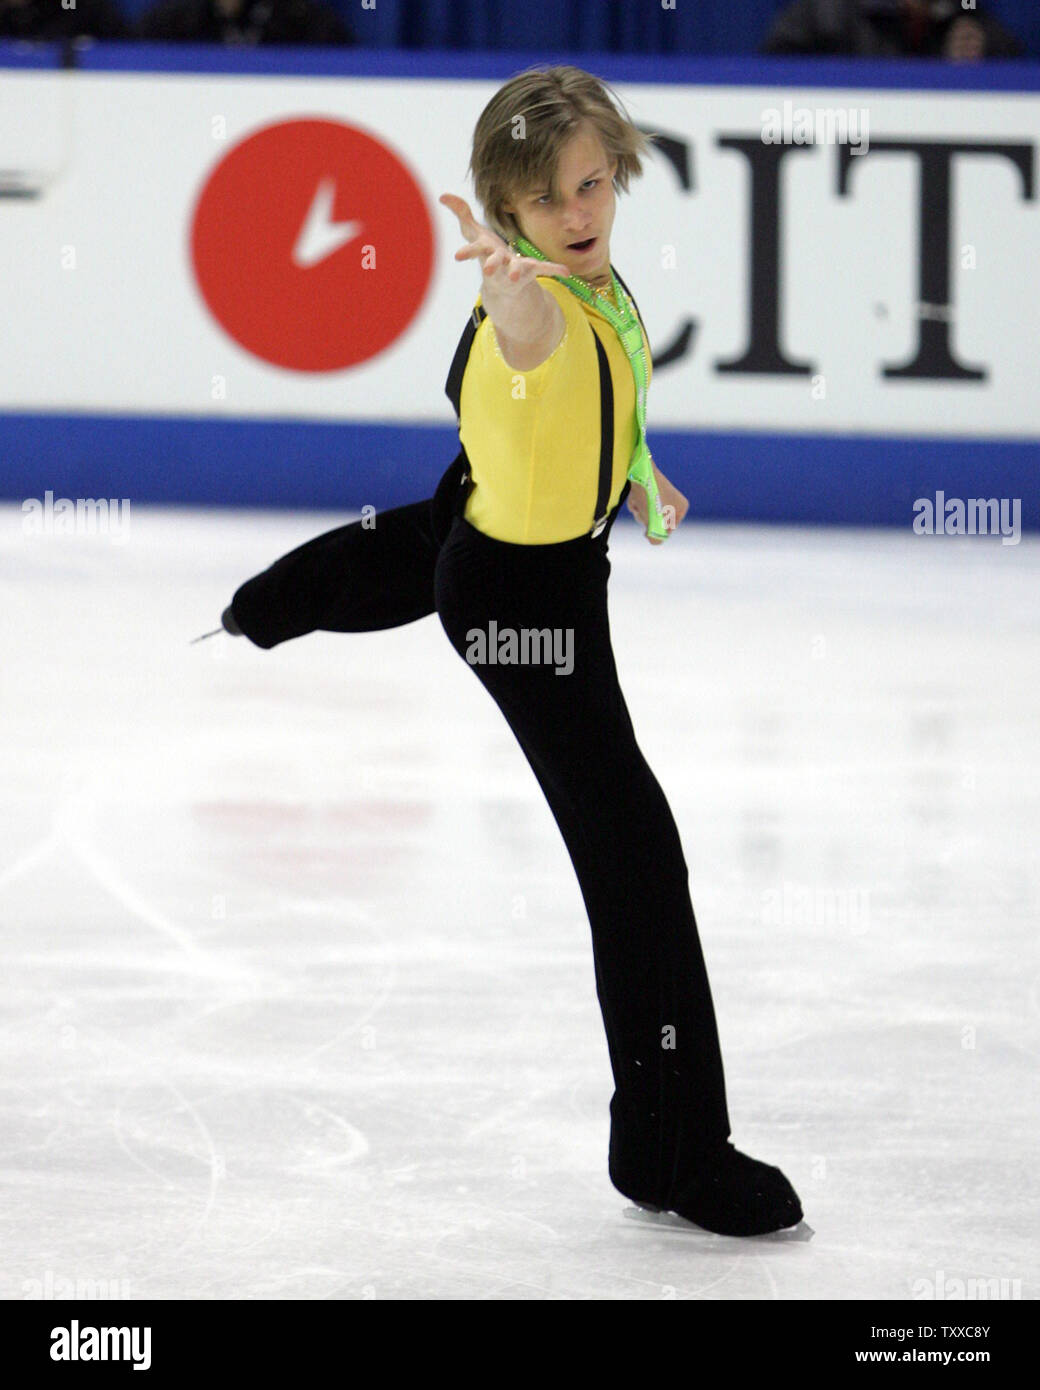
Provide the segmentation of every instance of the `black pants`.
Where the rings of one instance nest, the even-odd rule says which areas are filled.
[[[616,1086],[611,1105],[609,1172],[614,1185],[631,1198],[674,1209],[707,1156],[726,1143],[730,1130],[715,1015],[688,887],[688,870],[676,826],[662,789],[638,747],[613,660],[607,609],[608,536],[620,505],[599,537],[531,547],[498,541],[478,531],[457,511],[443,545],[438,545],[429,501],[383,512],[369,531],[358,521],[302,546],[236,592],[232,611],[246,635],[265,648],[312,630],[359,631],[393,627],[436,612],[459,656],[475,655],[475,632],[533,629],[572,634],[567,675],[552,663],[467,663],[501,709],[543,790],[574,864],[591,925],[597,989]]]

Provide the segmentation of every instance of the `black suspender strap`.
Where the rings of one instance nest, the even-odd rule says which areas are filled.
[[[605,349],[598,334],[590,322],[589,326],[595,342],[599,372],[600,390],[600,449],[598,489],[591,537],[598,536],[605,526],[613,473],[614,431],[614,400],[612,379]]]
[[[462,380],[476,331],[486,314],[483,305],[476,305],[473,310],[459,341],[450,369],[445,388],[446,393],[454,409],[457,419],[461,419],[461,409],[460,405]]]

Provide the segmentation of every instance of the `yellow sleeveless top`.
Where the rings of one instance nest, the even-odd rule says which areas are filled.
[[[471,464],[473,485],[463,514],[474,527],[497,540],[530,545],[557,543],[588,533],[593,525],[599,474],[600,426],[600,388],[596,350],[589,324],[603,343],[612,375],[615,413],[613,471],[608,509],[617,505],[638,438],[633,373],[616,331],[606,320],[551,277],[538,277],[538,283],[556,298],[565,316],[564,336],[550,357],[526,373],[510,366],[501,355],[490,316],[484,318],[476,332],[462,382],[460,438]],[[644,338],[650,374],[650,353]]]

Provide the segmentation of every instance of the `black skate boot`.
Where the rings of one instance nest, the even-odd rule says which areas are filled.
[[[225,631],[230,635],[234,637],[244,635],[242,630],[235,618],[232,607],[229,605],[223,612],[221,619],[222,625]]]
[[[804,1219],[799,1197],[781,1170],[746,1156],[727,1141],[725,1147],[712,1155],[694,1177],[677,1184],[667,1209],[711,1232],[731,1236],[752,1236],[770,1234],[796,1225]],[[647,1203],[636,1203],[647,1210],[662,1210]]]

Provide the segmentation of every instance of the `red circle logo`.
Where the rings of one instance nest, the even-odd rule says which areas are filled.
[[[367,361],[389,346],[409,325],[427,293],[433,266],[433,228],[421,188],[399,157],[371,135],[337,120],[310,119],[283,122],[261,129],[232,148],[209,175],[199,195],[191,222],[190,245],[196,281],[209,310],[230,336],[250,353],[274,365],[304,372],[332,372]]]

